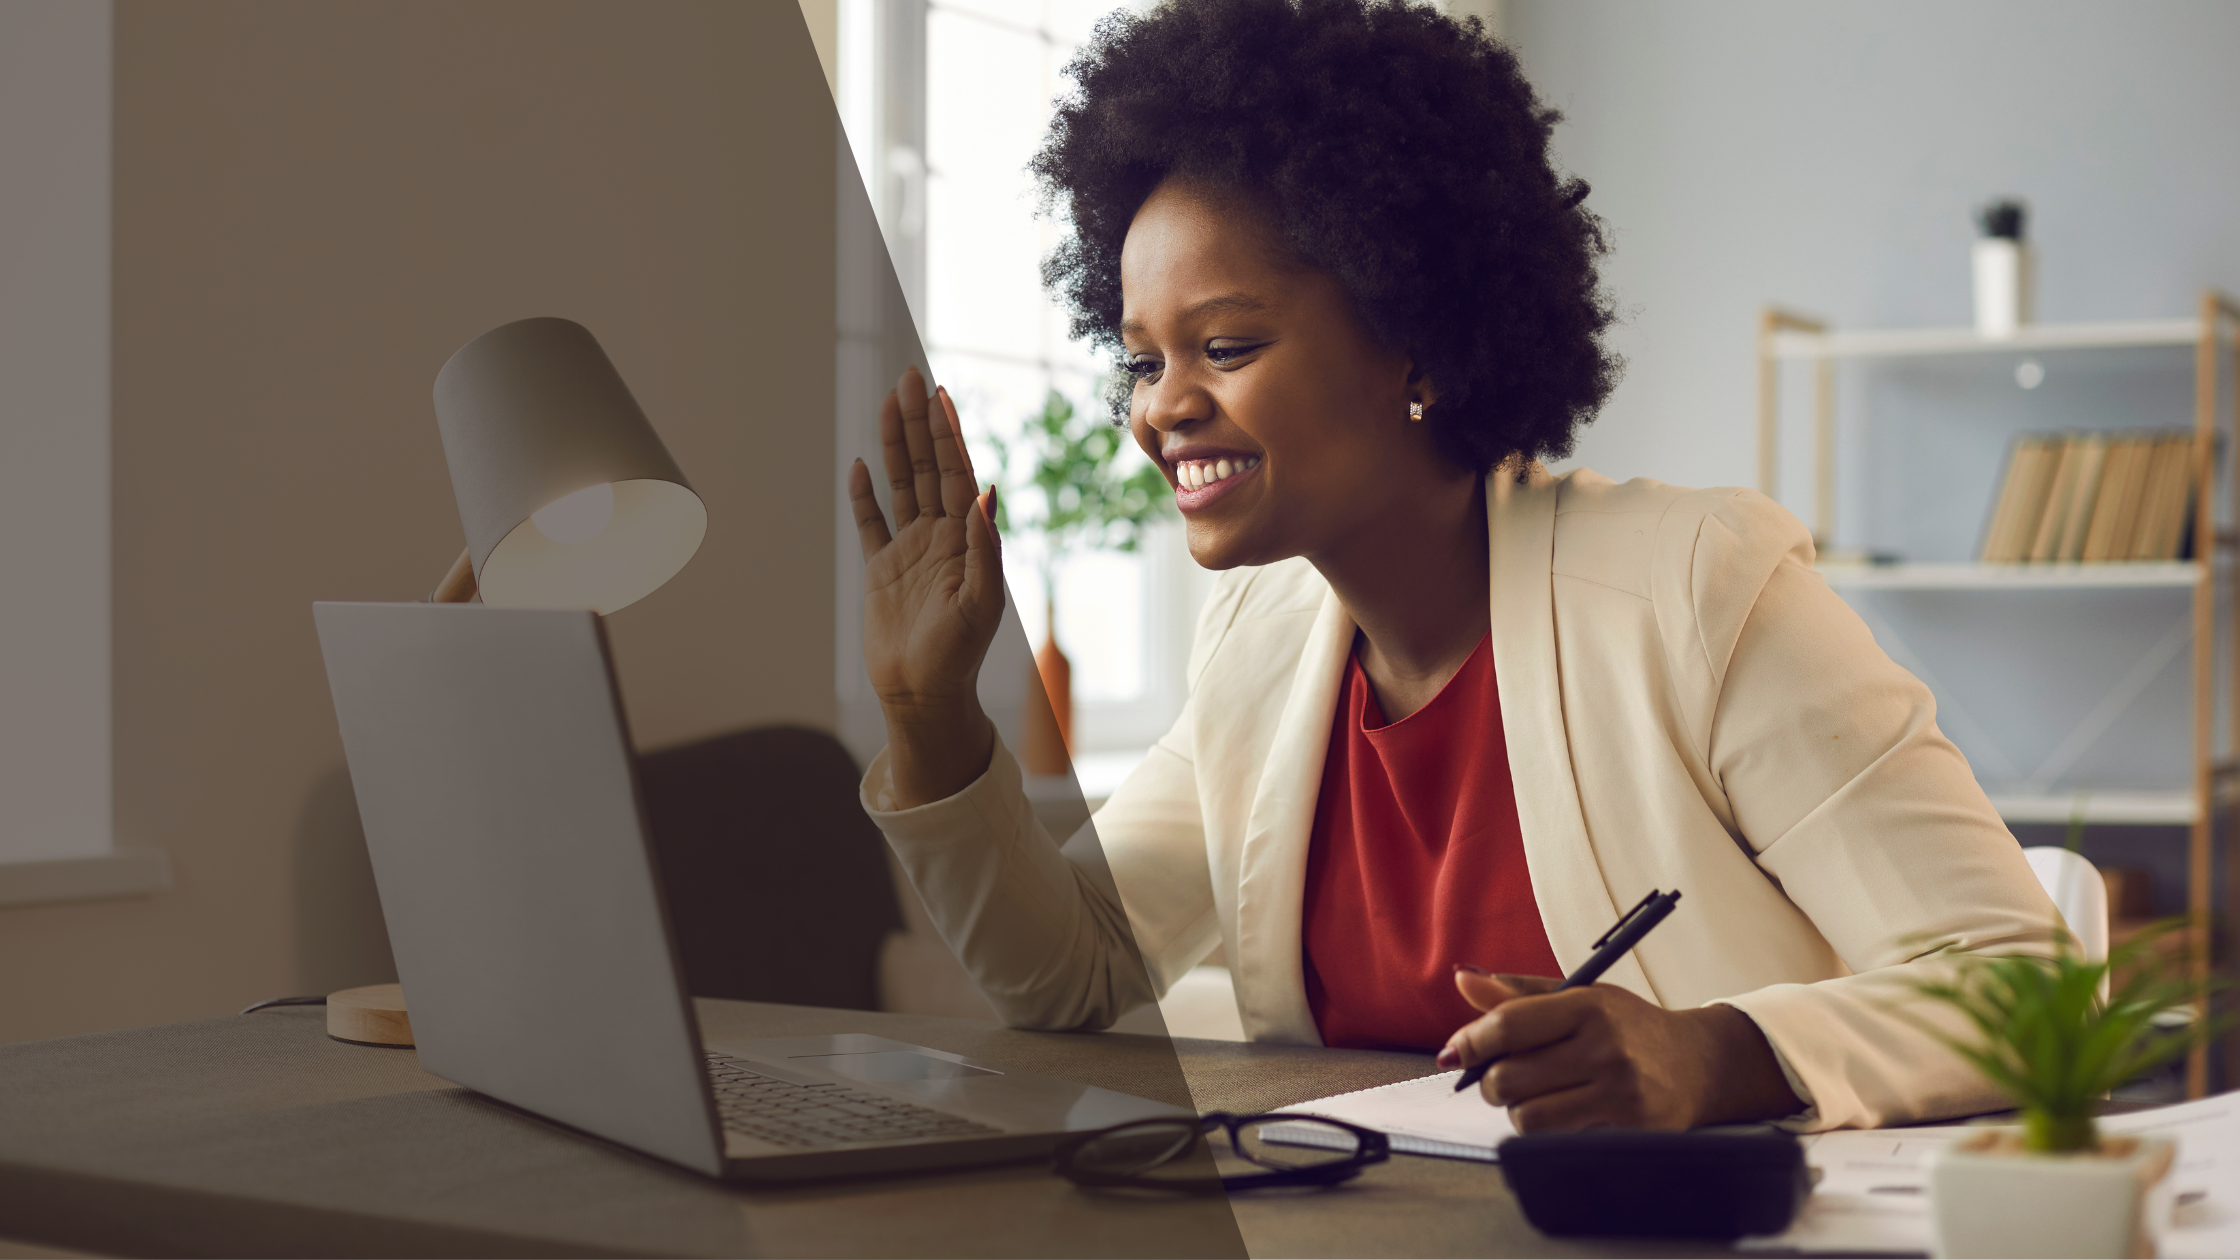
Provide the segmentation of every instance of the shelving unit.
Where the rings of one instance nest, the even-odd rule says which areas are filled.
[[[2215,746],[2218,591],[2234,590],[2240,530],[2220,519],[2216,460],[2221,349],[2240,346],[2240,305],[2221,293],[2207,291],[2193,319],[2027,326],[2008,338],[1986,338],[1971,328],[1836,330],[1816,319],[1770,306],[1761,314],[1759,333],[1758,489],[1772,497],[1777,491],[1781,424],[1780,371],[1783,361],[1807,361],[1813,367],[1813,535],[1823,554],[1832,551],[1836,489],[1835,369],[1843,360],[2156,346],[2194,347],[2195,557],[2189,561],[2038,564],[1938,563],[1823,563],[1821,573],[1837,591],[2074,591],[2159,588],[2191,590],[2193,760],[2190,788],[2159,791],[2060,792],[1986,785],[1994,805],[2009,823],[2065,823],[2082,804],[2086,824],[2172,825],[2189,827],[2187,903],[2191,927],[2186,945],[2193,975],[2205,979],[2212,962],[2213,926],[2240,906],[2240,855],[2227,854],[2227,886],[2221,899],[2211,889],[2219,828],[2240,796],[2240,758]],[[2136,669],[2072,738],[2088,745],[2143,688],[2153,669]],[[2240,513],[2240,388],[2236,388],[2228,423],[2225,512]],[[2240,742],[2240,617],[2232,617],[2225,633],[2232,635],[2231,732]],[[2205,1047],[2187,1061],[2188,1096],[2201,1097],[2209,1084]],[[2240,1082],[2240,1037],[2234,1037],[2227,1077]]]
[[[2199,815],[2192,792],[2182,789],[2166,791],[2102,791],[2084,794],[2081,803],[2078,794],[1989,792],[1991,802],[2008,823],[2067,824],[2082,805],[2086,825],[2191,825]]]
[[[1968,563],[1821,564],[1819,571],[1831,587],[1842,589],[1919,590],[1987,590],[2146,588],[2186,588],[2201,584],[2201,565],[2188,561],[2177,562],[2012,564]]]

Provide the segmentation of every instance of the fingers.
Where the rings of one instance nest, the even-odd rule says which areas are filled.
[[[976,489],[980,484],[971,455],[969,443],[963,436],[961,423],[952,397],[944,387],[937,387],[936,392],[952,430],[956,435],[956,446],[963,460],[966,478],[969,486]],[[984,491],[977,493],[975,505],[988,522],[993,523],[999,504],[999,495],[992,481]],[[1000,535],[991,530],[991,536],[1000,546]]]
[[[1453,978],[1462,997],[1479,1011],[1489,1011],[1512,998],[1529,994],[1550,992],[1560,987],[1561,981],[1553,978],[1497,975],[1463,964],[1457,964]]]
[[[891,541],[891,532],[876,499],[869,470],[860,458],[852,463],[848,479],[848,492],[864,558],[867,562]]]
[[[883,401],[880,410],[880,422],[883,462],[892,500],[895,528],[904,528],[917,518],[919,510],[911,459],[903,421],[899,390],[891,390]]]
[[[934,439],[929,422],[930,400],[927,395],[923,377],[915,366],[904,370],[896,390],[902,430],[908,455],[914,502],[920,515],[944,512],[941,470],[936,457]]]
[[[1574,1130],[1622,1122],[1611,1115],[1607,1102],[1595,1086],[1581,1085],[1543,1095],[1509,1106],[1510,1121],[1520,1133]]]
[[[1493,1067],[1481,1083],[1481,1092],[1489,1103],[1499,1106],[1515,1106],[1534,1099],[1597,1081],[1607,1065],[1591,1038],[1571,1037],[1539,1049],[1506,1057]]]
[[[944,515],[962,518],[970,514],[977,494],[954,405],[943,389],[934,400],[938,405],[930,434],[938,475],[939,499]]]
[[[1595,1000],[1587,988],[1568,992],[1517,996],[1458,1031],[1448,1045],[1457,1052],[1457,1066],[1472,1066],[1488,1060],[1527,1052],[1570,1037],[1597,1012]]]
[[[1493,974],[1467,964],[1456,964],[1454,978],[1460,995],[1476,1009],[1489,1012],[1519,997],[1552,992],[1560,988],[1562,981],[1552,978]],[[1437,1056],[1437,1067],[1450,1070],[1465,1065],[1466,1044],[1463,1035],[1467,1028],[1457,1032]]]
[[[968,481],[978,486],[976,470],[972,460],[969,445],[964,439],[957,409],[945,386],[939,386],[935,391],[951,427],[957,435],[957,443]]]
[[[969,510],[965,515],[966,542],[965,573],[960,594],[967,608],[990,625],[1002,617],[1004,595],[1000,545],[991,515],[978,510]]]
[[[1474,1008],[1482,1012],[1490,1011],[1514,997],[1521,996],[1520,992],[1504,983],[1495,976],[1458,965],[1454,973],[1454,981],[1461,996]]]

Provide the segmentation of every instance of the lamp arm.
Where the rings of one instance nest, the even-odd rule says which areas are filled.
[[[462,552],[429,597],[431,603],[459,603],[474,602],[479,594],[470,548]]]

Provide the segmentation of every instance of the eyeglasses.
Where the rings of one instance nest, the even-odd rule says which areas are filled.
[[[1053,1150],[1055,1172],[1083,1186],[1156,1188],[1199,1193],[1270,1186],[1335,1184],[1356,1176],[1363,1167],[1389,1159],[1389,1141],[1384,1133],[1321,1117],[1284,1113],[1240,1116],[1215,1111],[1195,1120],[1185,1117],[1131,1122],[1071,1139]],[[1204,1136],[1219,1131],[1227,1136],[1227,1152],[1216,1151]]]

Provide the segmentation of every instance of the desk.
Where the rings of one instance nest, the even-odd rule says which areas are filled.
[[[1190,1199],[1126,1198],[1080,1192],[1035,1163],[764,1190],[726,1186],[593,1139],[572,1134],[421,1072],[412,1052],[346,1045],[326,1038],[318,1009],[280,1008],[246,1016],[0,1047],[0,1236],[120,1255],[1238,1255],[1722,1255],[1724,1251],[1633,1240],[1601,1246],[1568,1244],[1531,1231],[1491,1165],[1399,1156],[1339,1189]],[[709,1039],[861,1031],[1152,1097],[1174,1092],[1172,1058],[1160,1038],[1033,1033],[962,1020],[704,1000],[699,1013]],[[1425,1056],[1187,1041],[1174,1043],[1201,1110],[1256,1111],[1427,1074]]]

